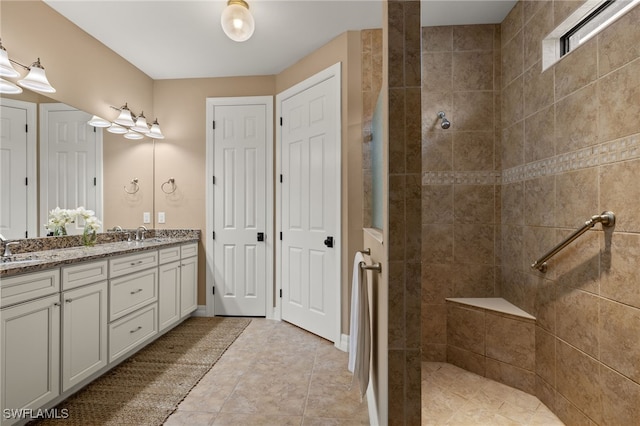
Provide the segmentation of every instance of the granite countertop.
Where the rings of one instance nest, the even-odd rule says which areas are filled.
[[[167,247],[173,245],[199,241],[200,235],[199,231],[191,232],[175,232],[163,234],[158,232],[154,236],[138,242],[134,241],[121,241],[99,244],[91,247],[77,246],[19,253],[12,256],[12,262],[0,262],[0,278],[31,272],[35,272],[76,263],[101,259],[112,256],[122,255]]]

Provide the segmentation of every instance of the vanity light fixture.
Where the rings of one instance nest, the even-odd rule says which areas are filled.
[[[125,105],[119,108],[120,112],[119,116],[114,120],[114,123],[127,127],[131,127],[135,125],[131,112],[128,107],[126,102]]]
[[[165,139],[160,129],[157,119],[149,126],[143,112],[138,116],[132,113],[128,107],[127,102],[125,105],[119,108],[117,107],[111,106],[111,108],[120,112],[119,116],[113,123],[109,123],[110,125],[107,129],[109,132],[117,134],[123,134],[125,138],[133,140],[138,140],[142,139],[146,136],[153,139]]]
[[[135,140],[139,140],[144,138],[144,135],[130,129],[124,135],[124,136],[126,139]]]
[[[147,124],[146,117],[145,117],[143,112],[136,118],[135,123],[130,129],[131,130],[145,134],[149,132],[149,128]]]
[[[21,74],[13,67],[12,63],[21,67],[29,71],[26,77],[17,82],[21,86],[38,92],[49,93],[54,93],[57,91],[51,85],[47,78],[43,67],[40,62],[40,58],[29,67],[9,58],[6,50],[2,45],[0,40],[0,77],[16,78]],[[3,79],[0,83],[0,93],[7,94],[17,94],[23,92],[20,88],[14,84]]]
[[[162,133],[159,125],[158,122],[157,118],[156,118],[153,123],[151,127],[151,128],[147,134],[148,137],[154,139],[164,139],[165,137]]]
[[[247,40],[253,35],[255,28],[255,21],[249,9],[249,6],[247,2],[243,0],[228,0],[227,5],[221,16],[221,22],[222,28],[226,35],[232,40],[238,42],[242,42]]]
[[[94,127],[103,128],[111,127],[112,123],[96,115],[93,115],[91,119],[88,122],[88,124]]]
[[[128,129],[115,123],[112,123],[107,129],[108,132],[116,134],[126,134],[128,131]]]

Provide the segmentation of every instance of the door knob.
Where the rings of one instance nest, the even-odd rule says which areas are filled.
[[[334,239],[332,236],[328,236],[324,241],[324,245],[330,248],[332,248],[334,245]]]

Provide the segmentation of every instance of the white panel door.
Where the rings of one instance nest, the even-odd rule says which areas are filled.
[[[268,180],[266,174],[266,120],[267,114],[265,105],[223,105],[214,107],[215,130],[214,135],[214,228],[215,232],[214,247],[214,309],[216,315],[266,316],[266,250],[265,239],[274,237],[266,234],[266,193]]]
[[[337,294],[340,290],[338,238],[340,234],[339,213],[340,192],[339,187],[339,100],[337,96],[339,85],[338,76],[329,78],[282,101],[281,156],[282,186],[281,227],[283,232],[281,249],[282,301],[282,319],[292,323],[329,340],[336,341],[338,299]]]
[[[91,116],[84,112],[62,105],[60,110],[48,110],[46,117],[46,147],[41,152],[41,180],[44,184],[41,189],[41,216],[45,224],[49,210],[59,207],[65,209],[72,209],[82,206],[97,213],[100,219],[100,206],[97,187],[97,135],[93,127],[87,123]],[[81,220],[67,226],[67,233],[72,234],[82,234],[84,224]]]
[[[27,197],[28,188],[26,179],[27,175],[27,132],[26,128],[27,118],[27,111],[23,109],[2,105],[0,115],[0,232],[6,239],[13,239],[26,238],[28,229],[27,216],[27,208],[35,209],[35,206],[28,206]]]

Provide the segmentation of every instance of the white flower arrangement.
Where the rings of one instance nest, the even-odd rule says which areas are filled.
[[[101,221],[96,218],[94,210],[87,210],[82,206],[75,209],[61,209],[57,207],[49,212],[49,216],[47,224],[45,224],[45,228],[53,233],[54,236],[67,235],[66,225],[70,223],[75,223],[75,220],[79,217],[83,219],[85,224],[83,234],[83,244],[87,245],[91,245],[95,244],[96,232],[101,226]]]

